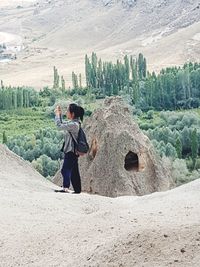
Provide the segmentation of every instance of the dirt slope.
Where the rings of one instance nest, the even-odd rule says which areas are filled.
[[[0,150],[0,189],[1,193],[0,204],[0,261],[2,267],[17,266],[101,266],[134,266],[163,267],[167,266],[196,267],[200,266],[200,211],[199,207],[200,197],[200,181],[198,180],[189,184],[165,193],[157,193],[143,197],[124,197],[113,199],[92,195],[83,194],[79,195],[57,194],[51,190],[55,187],[43,178],[26,163],[1,145]]]

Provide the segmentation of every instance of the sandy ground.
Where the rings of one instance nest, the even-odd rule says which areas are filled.
[[[128,267],[136,266],[153,267],[177,266],[186,267],[200,267],[200,211],[199,207],[200,199],[200,179],[168,192],[158,193],[143,197],[123,197],[112,199],[94,195],[88,195],[84,193],[80,195],[64,194],[57,194],[53,192],[55,186],[46,180],[34,170],[27,163],[0,145],[0,188],[1,192],[0,205],[0,262],[2,267],[17,266],[71,266]]]
[[[180,65],[189,60],[196,61],[200,61],[200,41],[199,37],[200,29],[200,15],[198,5],[198,0],[183,2],[177,0],[172,2],[168,1],[159,1],[141,0],[131,9],[122,8],[121,1],[110,1],[114,4],[104,6],[102,1],[82,0],[72,1],[54,0],[50,1],[40,0],[36,1],[32,0],[28,1],[10,0],[6,1],[0,0],[0,31],[9,34],[15,34],[22,38],[25,50],[18,54],[17,60],[4,64],[0,64],[0,78],[8,85],[26,85],[38,88],[45,86],[51,86],[53,81],[53,68],[54,64],[59,70],[59,74],[64,76],[67,86],[71,86],[71,75],[72,71],[84,73],[84,57],[86,53],[90,55],[94,51],[105,60],[115,60],[118,58],[122,59],[125,54],[133,55],[137,55],[141,52],[147,57],[149,69],[157,71],[162,68],[174,65]],[[15,8],[20,4],[23,8]]]

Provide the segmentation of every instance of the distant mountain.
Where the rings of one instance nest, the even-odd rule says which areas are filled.
[[[137,55],[140,51],[147,57],[150,69],[154,69],[157,71],[163,67],[174,65],[181,64],[189,60],[195,61],[200,59],[200,4],[199,0],[108,0],[78,0],[74,1],[70,0],[26,1],[20,1],[20,8],[10,0],[13,4],[6,8],[0,4],[0,31],[9,33],[18,34],[23,40],[25,50],[18,55],[18,59],[6,65],[0,65],[1,77],[6,83],[17,84],[26,84],[38,87],[45,85],[51,85],[52,81],[52,69],[53,65],[57,66],[61,73],[67,79],[67,83],[70,84],[72,70],[84,72],[84,57],[85,53],[89,54],[93,51],[105,59],[113,60],[117,58],[121,58],[126,54]],[[7,5],[10,1],[6,1]]]

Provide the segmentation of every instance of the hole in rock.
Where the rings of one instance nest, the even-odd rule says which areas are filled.
[[[138,171],[139,169],[139,161],[138,156],[137,154],[130,151],[129,151],[125,158],[125,162],[124,167],[127,171]]]

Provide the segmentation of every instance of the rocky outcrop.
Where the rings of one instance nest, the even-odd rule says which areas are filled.
[[[97,194],[114,197],[122,195],[143,195],[155,192],[169,189],[171,185],[171,181],[168,170],[164,167],[161,158],[156,154],[150,141],[139,128],[137,124],[132,118],[132,114],[129,108],[120,97],[107,98],[104,102],[104,106],[93,113],[93,115],[85,121],[85,129],[90,146],[90,150],[87,156],[80,158],[80,167],[82,179],[82,186],[84,191]],[[57,184],[61,184],[61,176],[58,172],[53,181]]]

